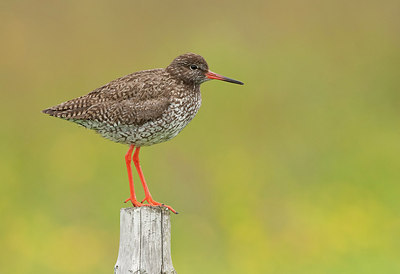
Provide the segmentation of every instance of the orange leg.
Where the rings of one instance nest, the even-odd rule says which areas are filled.
[[[177,214],[177,212],[171,207],[158,202],[154,201],[150,193],[147,185],[139,162],[139,155],[140,147],[136,147],[136,149],[133,156],[133,161],[140,178],[142,185],[144,189],[145,194],[145,198],[142,202],[146,201],[150,204],[148,205],[157,206],[162,206],[166,207],[174,213]]]
[[[134,189],[133,179],[131,165],[132,154],[134,147],[134,145],[131,145],[128,151],[125,156],[125,158],[128,174],[130,190],[130,198],[126,199],[125,202],[130,201],[132,202],[133,206],[138,207],[142,206],[143,204],[137,201]]]

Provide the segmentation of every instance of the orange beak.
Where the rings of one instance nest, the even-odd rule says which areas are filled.
[[[209,79],[213,79],[220,80],[224,81],[241,85],[244,85],[244,83],[227,77],[217,74],[211,71],[209,71],[206,73],[206,77]]]

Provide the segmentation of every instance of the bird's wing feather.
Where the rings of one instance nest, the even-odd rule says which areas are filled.
[[[118,122],[132,124],[141,124],[145,122],[158,117],[166,110],[169,105],[170,91],[170,83],[163,73],[164,69],[153,69],[134,73],[117,79],[93,91],[86,95],[73,99],[50,108],[43,111],[49,115],[72,120],[80,120],[103,119],[104,122]]]
[[[92,106],[82,115],[74,117],[73,119],[94,120],[111,124],[140,125],[152,120],[156,119],[162,116],[162,115],[169,106],[170,102],[165,96],[161,98],[142,100],[126,100],[117,102],[113,101],[109,101]]]

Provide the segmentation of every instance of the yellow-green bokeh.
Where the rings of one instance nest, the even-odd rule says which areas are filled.
[[[204,56],[213,71],[245,82],[245,87],[214,81],[202,85],[203,105],[194,121],[177,137],[169,142],[141,150],[142,166],[154,198],[175,207],[181,214],[172,217],[172,249],[174,266],[179,273],[305,273],[361,273],[400,273],[400,110],[400,1],[393,1],[104,1],[7,1],[0,3],[0,114],[1,120],[0,149],[0,273],[111,273],[117,256],[119,236],[119,210],[129,193],[124,158],[127,147],[104,140],[95,134],[73,124],[41,114],[41,109],[84,94],[120,76],[143,69],[166,66],[176,55],[192,51]]]

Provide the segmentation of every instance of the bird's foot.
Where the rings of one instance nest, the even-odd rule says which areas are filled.
[[[179,213],[175,211],[171,206],[165,205],[165,204],[154,201],[151,196],[148,197],[144,197],[146,198],[141,201],[142,204],[145,201],[147,201],[149,206],[161,206],[165,207],[171,211],[176,214],[177,214]],[[147,205],[146,203],[145,205]]]
[[[149,205],[146,205],[137,201],[135,198],[130,197],[130,198],[127,199],[123,202],[126,203],[129,201],[131,201],[133,206],[136,207],[147,206]]]

